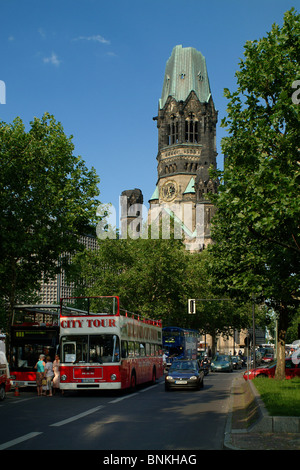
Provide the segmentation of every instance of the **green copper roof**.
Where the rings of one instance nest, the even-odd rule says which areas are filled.
[[[194,177],[193,179],[192,177],[186,188],[183,194],[191,193],[195,193],[194,185],[195,183]]]
[[[157,185],[156,188],[150,199],[150,200],[154,200],[159,199],[159,190]]]
[[[173,97],[178,101],[185,101],[191,91],[195,92],[200,102],[206,102],[210,99],[211,94],[205,59],[202,53],[191,47],[183,48],[182,45],[176,45],[173,50],[171,56],[168,60],[166,66],[163,88],[161,98],[159,101],[159,107],[163,108],[169,96]]]

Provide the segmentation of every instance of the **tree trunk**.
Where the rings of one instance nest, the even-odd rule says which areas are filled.
[[[212,340],[211,354],[213,358],[216,354],[216,342],[217,344],[216,337],[216,332],[214,331],[212,332],[210,332]]]
[[[275,374],[275,379],[280,380],[285,380],[285,341],[288,323],[288,313],[286,307],[282,306],[279,313],[278,323],[277,340],[277,362]]]

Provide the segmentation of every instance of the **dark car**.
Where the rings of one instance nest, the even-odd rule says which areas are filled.
[[[165,390],[168,391],[172,388],[178,388],[176,389],[186,388],[190,389],[190,388],[198,390],[203,388],[204,371],[197,360],[178,360],[173,363],[169,369],[168,373],[165,378]]]

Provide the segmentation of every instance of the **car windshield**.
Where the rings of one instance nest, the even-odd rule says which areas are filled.
[[[169,370],[169,372],[172,371],[184,371],[193,370],[193,371],[197,369],[197,365],[196,361],[177,361],[175,362],[174,362]]]
[[[229,360],[228,356],[219,355],[218,357],[217,355],[214,359],[214,362],[218,362],[229,361]]]

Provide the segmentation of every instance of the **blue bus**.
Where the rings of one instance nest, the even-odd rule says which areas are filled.
[[[174,358],[179,359],[197,359],[197,339],[199,335],[197,330],[188,329],[177,327],[171,327],[164,327],[162,331],[163,335],[163,349],[168,356],[167,364],[170,364]]]

